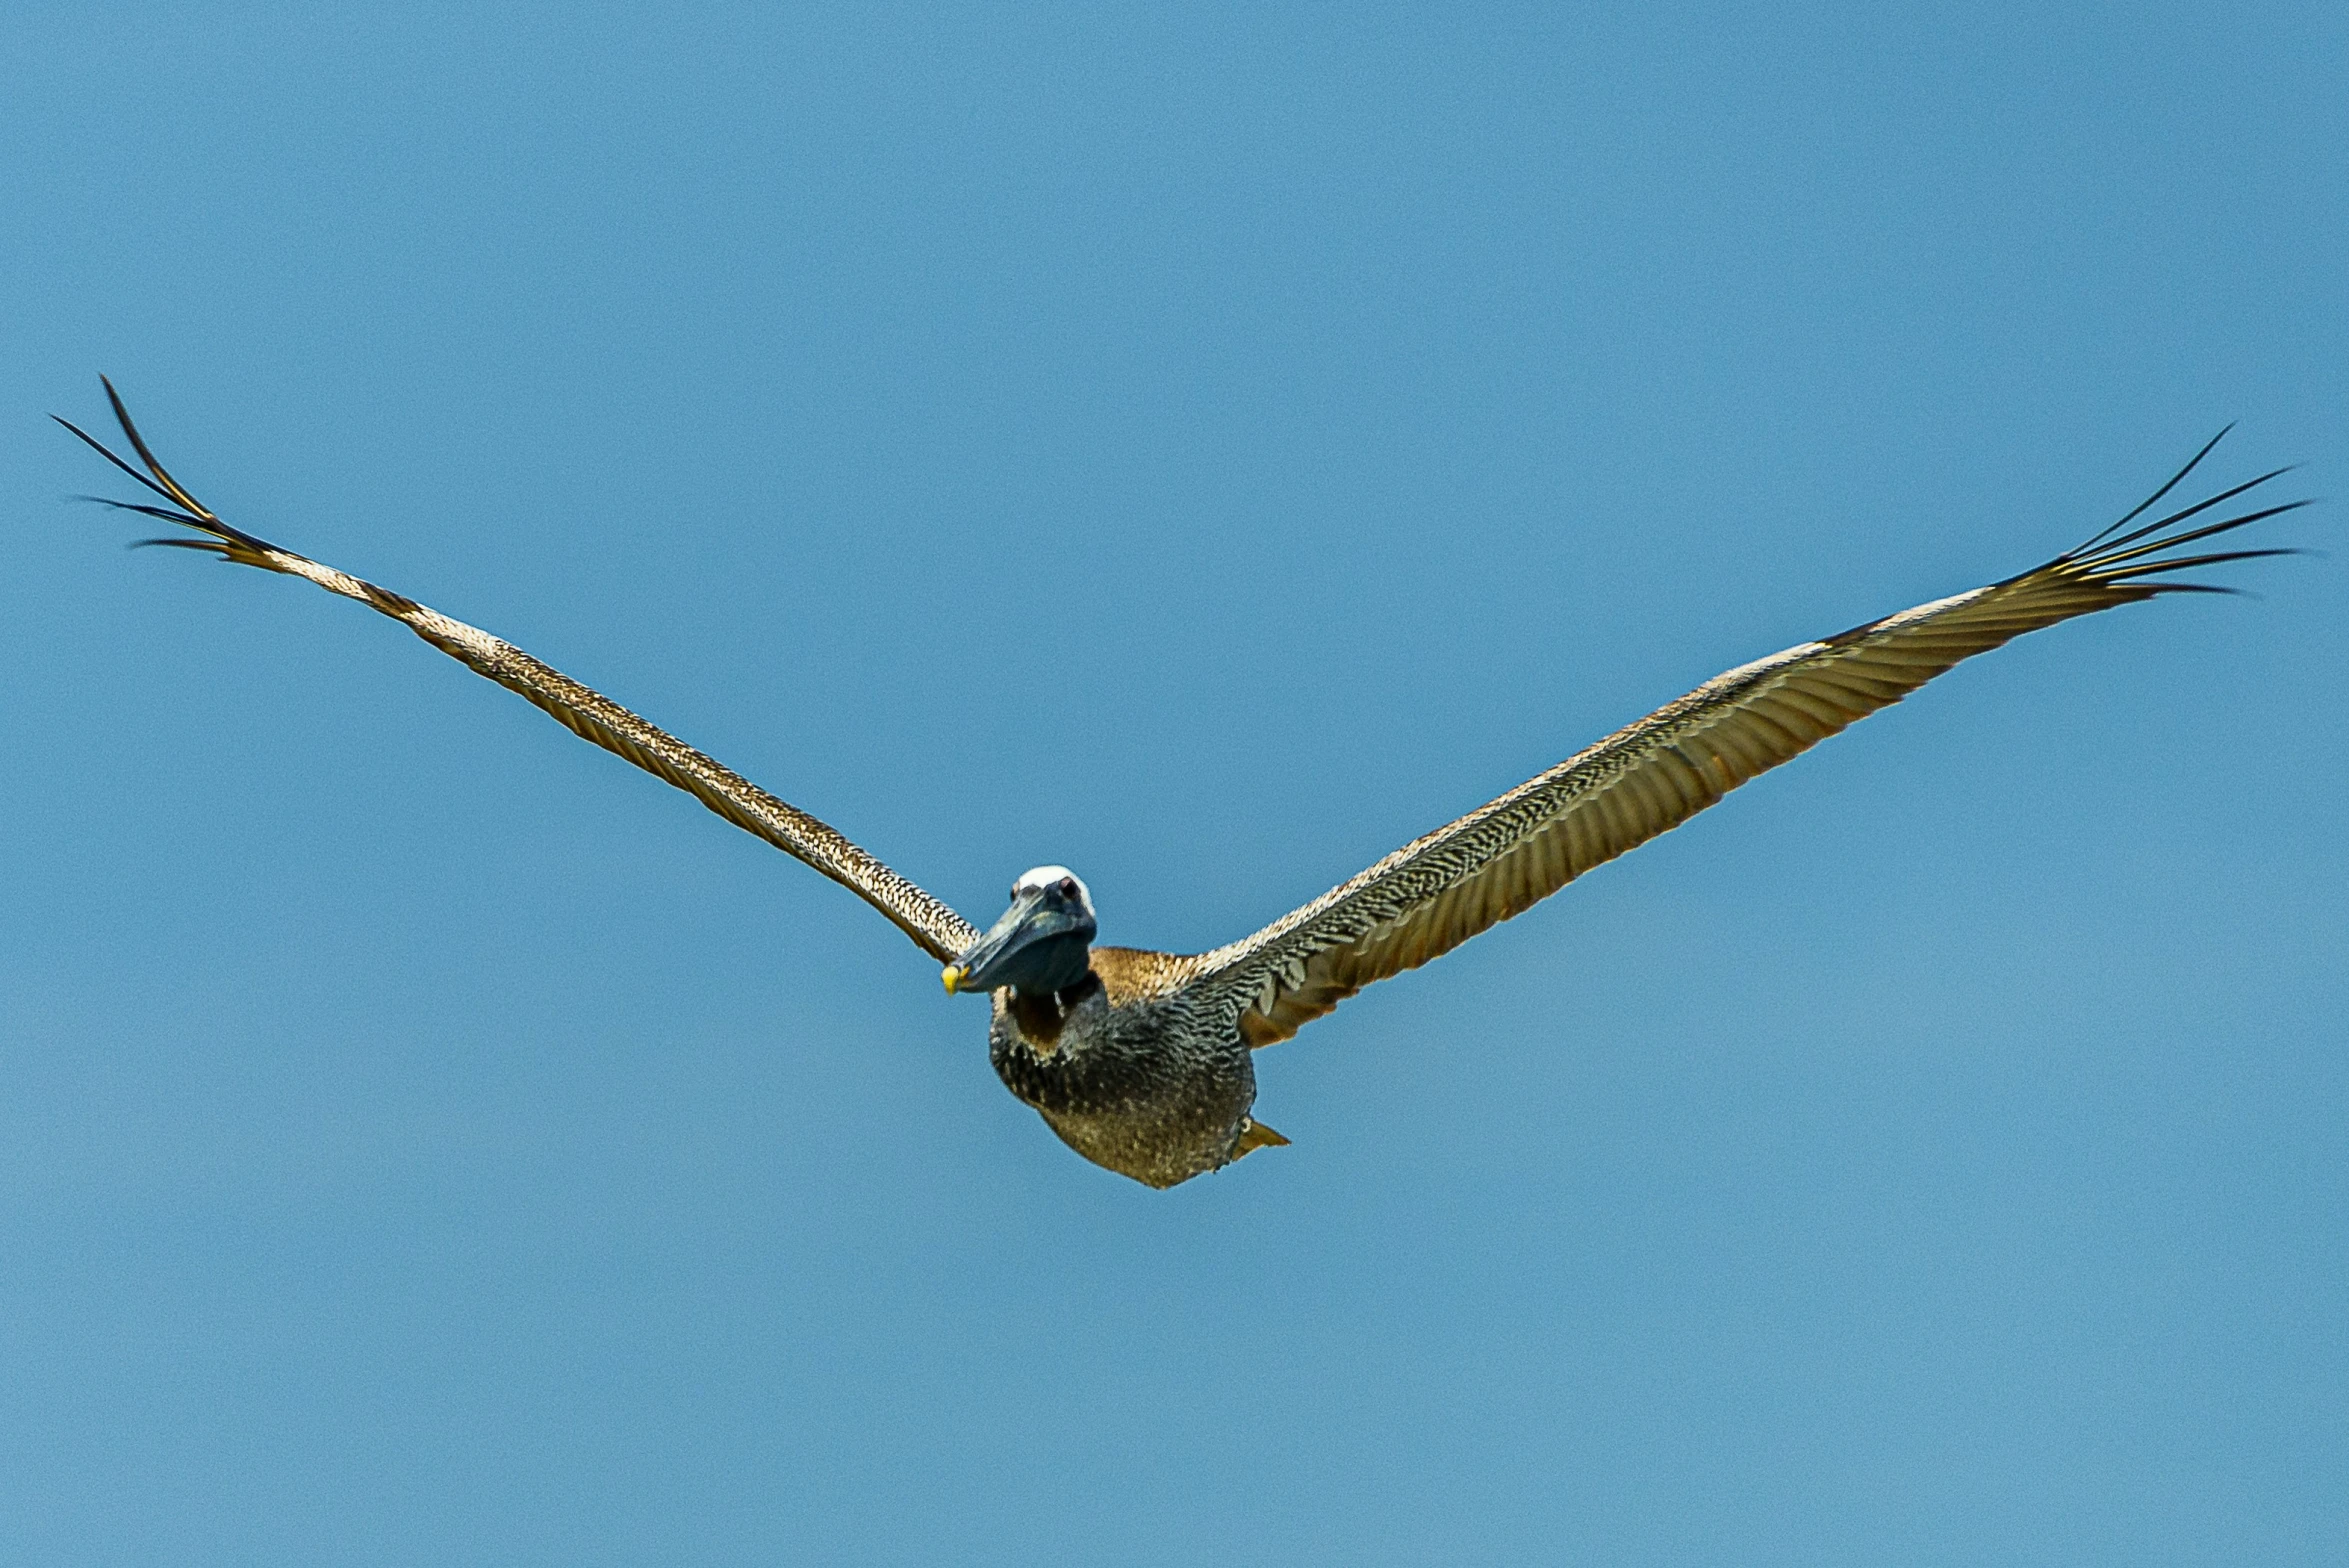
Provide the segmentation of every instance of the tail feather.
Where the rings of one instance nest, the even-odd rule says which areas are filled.
[[[1289,1145],[1290,1140],[1265,1124],[1250,1118],[1244,1122],[1241,1134],[1235,1145],[1231,1158],[1235,1161],[1258,1148]]]

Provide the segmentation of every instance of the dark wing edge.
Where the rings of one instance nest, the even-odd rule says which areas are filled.
[[[2203,523],[2196,520],[2289,471],[2281,468],[2148,523],[2137,523],[2192,472],[2218,443],[2216,437],[2162,488],[2113,526],[2042,566],[1990,586],[1913,608],[1733,669],[1480,808],[1391,854],[1366,871],[1245,939],[1186,961],[1179,988],[1238,1008],[1240,1031],[1253,1047],[1277,1042],[1376,980],[1416,967],[1547,897],[1581,874],[1682,823],[1735,788],[1906,695],[1960,662],[2022,635],[2072,618],[2169,594],[2238,591],[2159,574],[2299,551],[2273,548],[2171,553],[2306,505],[2298,500]]]
[[[111,382],[104,382],[112,409],[144,472],[68,420],[56,421],[167,505],[88,498],[195,531],[201,536],[151,539],[140,544],[208,551],[234,563],[301,578],[400,622],[429,644],[533,703],[578,735],[690,794],[718,815],[774,845],[861,896],[940,962],[949,961],[976,939],[977,930],[957,913],[816,818],[784,802],[633,713],[504,641],[383,588],[276,546],[225,523],[190,494],[156,461]]]

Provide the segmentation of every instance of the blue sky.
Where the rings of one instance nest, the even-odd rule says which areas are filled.
[[[1089,878],[1111,942],[1193,949],[1233,938],[1727,665],[2033,564],[2118,515],[2229,419],[2222,477],[2298,461],[2301,494],[2340,494],[2349,417],[2349,22],[2337,6],[1452,8],[1342,7],[66,7],[21,3],[0,41],[4,362],[0,981],[0,1529],[25,1561],[84,1563],[1187,1562],[2328,1563],[2349,1552],[2349,920],[2349,629],[2339,555],[2230,568],[2256,599],[2177,599],[2049,631],[1971,665],[1430,968],[1377,988],[1259,1058],[1263,1115],[1296,1143],[1163,1195],[1083,1165],[992,1080],[978,1005],[855,900],[369,615],[298,585],[119,546],[140,529],[62,498],[109,480],[44,414],[98,420],[108,371],[178,472],[230,520],[502,633],[821,815],[981,922],[1022,867],[1062,860]],[[2338,552],[2334,505],[2272,530]]]

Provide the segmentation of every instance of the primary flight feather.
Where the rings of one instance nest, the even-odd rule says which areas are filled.
[[[1007,912],[985,933],[827,825],[500,638],[232,527],[202,505],[156,461],[110,382],[105,390],[138,467],[65,419],[61,424],[164,503],[108,502],[194,532],[144,543],[210,551],[229,561],[301,578],[399,621],[430,644],[537,705],[576,733],[659,777],[863,897],[944,967],[946,990],[991,995],[990,1058],[1001,1080],[1086,1159],[1155,1187],[1168,1187],[1285,1139],[1254,1119],[1253,1049],[1286,1038],[1366,985],[1426,962],[1709,806],[1730,790],[1913,691],[1962,660],[2059,621],[2171,593],[2232,591],[2165,574],[2293,551],[2275,548],[2180,551],[2306,504],[2295,501],[2213,516],[2285,471],[2275,470],[2144,522],[2217,446],[2216,437],[2145,502],[2085,543],[2028,572],[1776,653],[1725,673],[1387,858],[1252,935],[1206,954],[1180,955],[1096,945],[1097,919],[1086,885],[1063,866],[1035,868],[1014,882]]]

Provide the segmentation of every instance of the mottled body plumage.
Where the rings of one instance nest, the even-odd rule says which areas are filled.
[[[1285,1038],[1367,984],[1421,964],[1555,892],[1577,876],[1686,820],[1744,782],[1911,692],[1966,658],[2061,621],[2170,593],[2228,591],[2157,574],[2292,551],[2263,549],[2180,555],[2174,551],[2292,509],[2297,502],[2179,527],[2277,476],[2266,474],[2148,523],[2136,523],[2209,455],[2208,446],[2142,505],[2084,544],[2026,573],[1803,644],[1728,672],[1410,845],[1243,940],[1198,956],[1092,946],[1097,919],[1083,884],[1063,867],[1038,867],[1014,883],[1011,909],[986,933],[816,818],[770,795],[635,714],[486,632],[233,528],[203,507],[156,462],[109,384],[108,396],[144,472],[68,423],[67,427],[168,505],[112,502],[197,533],[154,542],[213,551],[232,562],[301,578],[401,622],[430,644],[521,695],[579,734],[670,783],[860,895],[946,966],[946,989],[991,992],[990,1059],[1002,1082],[1086,1159],[1156,1187],[1172,1186],[1284,1138],[1251,1119],[1256,1087],[1250,1050]]]
[[[1061,1139],[1088,1160],[1157,1188],[1168,1187],[1228,1163],[1241,1153],[1257,1088],[1249,1048],[1240,1037],[1234,1012],[1216,1019],[1192,991],[1153,995],[1104,984],[1104,974],[1124,976],[1129,950],[1094,948],[1094,972],[1072,990],[1031,999],[1008,987],[994,991],[989,1039],[991,1065],[1008,1090],[1039,1113]]]

